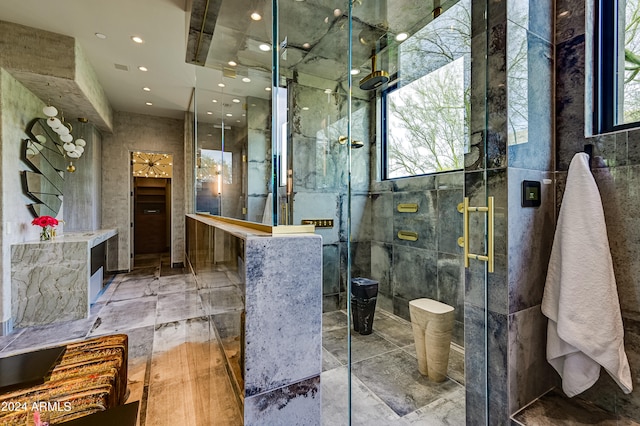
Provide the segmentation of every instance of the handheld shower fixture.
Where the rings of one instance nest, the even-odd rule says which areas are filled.
[[[375,51],[372,56],[372,69],[371,73],[363,78],[359,83],[360,89],[368,91],[376,89],[389,81],[389,75],[386,71],[382,70],[376,70],[376,56]]]
[[[364,146],[364,143],[361,141],[356,140],[352,140],[351,143],[351,148],[355,149],[360,148]],[[338,140],[341,145],[347,144],[346,143],[348,139],[346,136],[340,136]]]

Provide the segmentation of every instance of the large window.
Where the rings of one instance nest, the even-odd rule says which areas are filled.
[[[595,133],[603,133],[633,127],[640,126],[640,0],[599,0],[596,36],[596,59],[597,63],[596,94],[596,102]]]
[[[465,149],[467,145],[469,124],[470,68],[470,1],[461,0],[397,47],[398,66],[397,79],[383,92],[382,100],[384,131],[383,174],[385,178],[392,179],[462,169]]]
[[[464,57],[450,63],[387,95],[388,118],[387,118],[388,132],[387,136],[388,178],[396,178],[459,169],[463,168],[463,158],[465,139],[464,68]]]

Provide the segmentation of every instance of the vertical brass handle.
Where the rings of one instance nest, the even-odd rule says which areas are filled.
[[[490,196],[487,200],[488,210],[487,215],[488,213],[488,242],[487,244],[488,248],[487,252],[488,260],[488,272],[493,274],[494,270],[494,197]]]
[[[463,203],[458,204],[457,210],[463,214],[463,237],[459,239],[459,243],[463,248],[464,264],[465,268],[469,268],[469,259],[475,259],[487,262],[488,272],[494,273],[494,197],[492,196],[487,198],[487,207],[469,207],[469,197],[465,197]],[[469,252],[469,212],[480,212],[487,213],[487,255],[474,254]]]
[[[463,250],[464,256],[464,264],[465,268],[469,267],[469,223],[469,197],[465,197],[463,205],[463,220],[464,224],[463,229],[464,246]]]

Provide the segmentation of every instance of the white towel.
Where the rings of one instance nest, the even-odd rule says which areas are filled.
[[[632,387],[630,369],[624,348],[622,319],[601,200],[597,186],[589,168],[588,154],[579,153],[574,156],[570,165],[553,244],[542,304],[542,312],[548,319],[547,360],[562,377],[563,390],[570,398],[590,388],[598,379],[602,365],[625,393],[631,393]]]

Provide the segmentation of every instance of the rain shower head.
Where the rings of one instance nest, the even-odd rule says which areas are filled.
[[[359,83],[360,89],[368,91],[376,89],[389,81],[389,75],[386,71],[382,70],[376,70],[376,55],[375,52],[372,56],[372,72],[368,75],[363,78]]]

